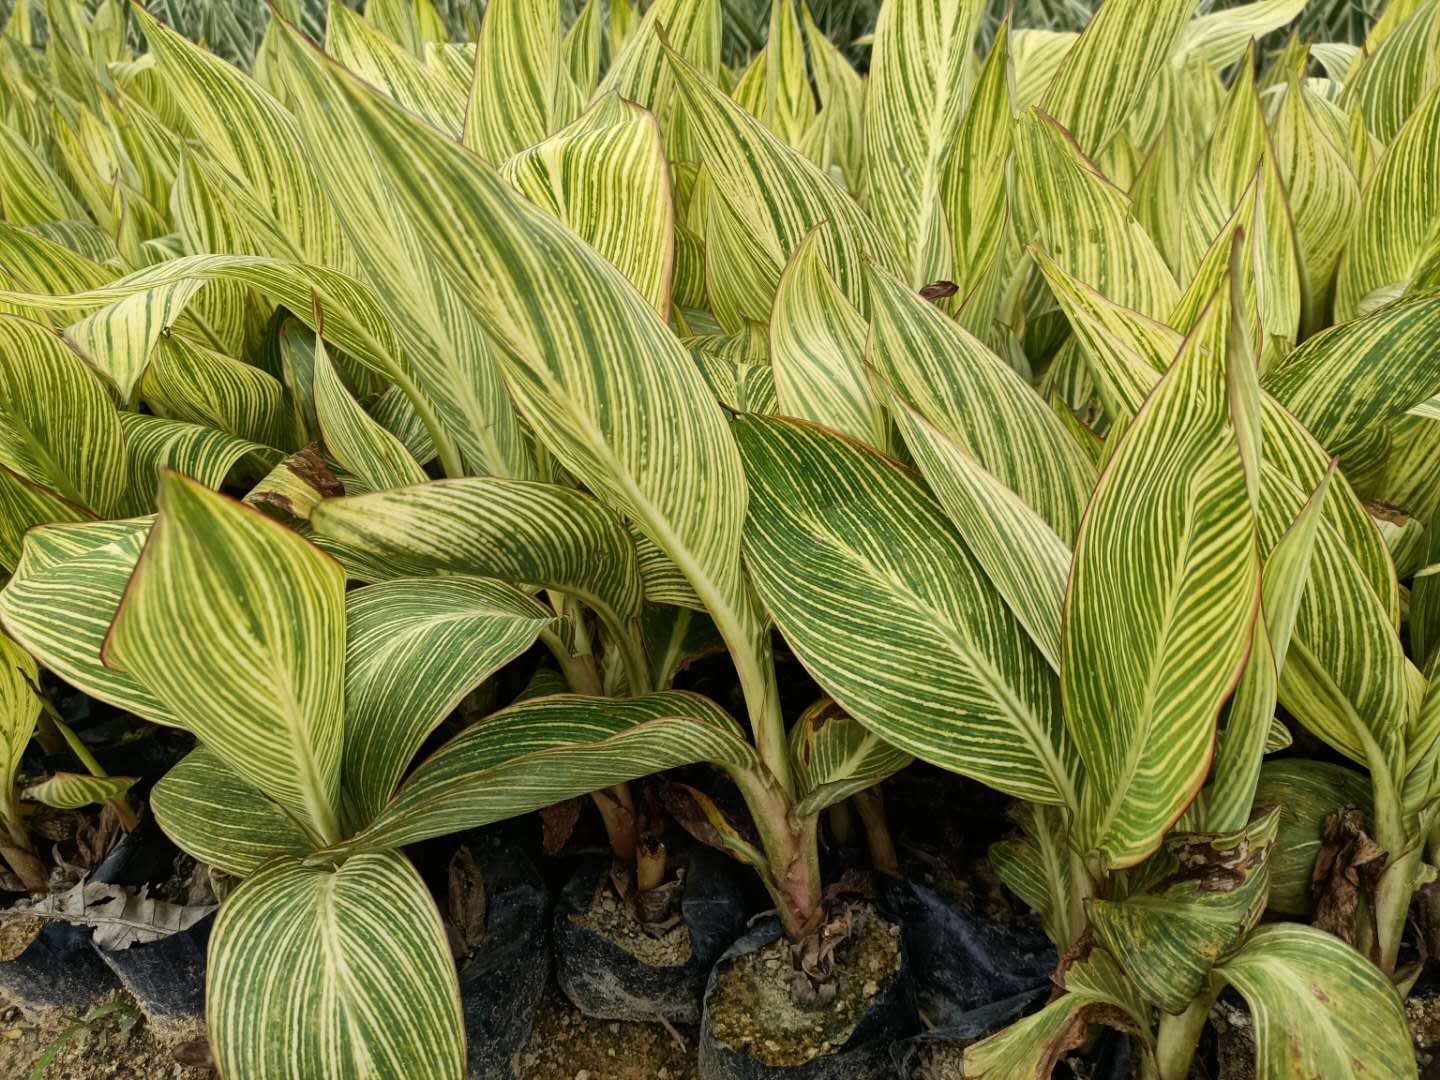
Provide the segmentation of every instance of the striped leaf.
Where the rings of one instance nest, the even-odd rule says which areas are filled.
[[[452,225],[436,218],[437,206],[427,183],[416,183],[408,157],[391,158],[358,113],[351,112],[325,73],[340,70],[286,27],[277,44],[293,88],[294,110],[311,154],[325,165],[333,201],[344,209],[350,240],[365,275],[393,326],[415,378],[436,407],[446,438],[437,442],[448,476],[472,473],[533,478],[538,474],[513,406],[505,391],[491,344],[466,292],[473,261]],[[420,128],[462,161],[474,161],[452,142],[384,98],[406,125]],[[336,315],[334,298],[326,296],[324,309],[328,320]],[[335,339],[352,356],[356,350]]]
[[[790,730],[790,747],[799,797],[795,812],[803,816],[813,815],[877,784],[910,763],[910,755],[888,743],[849,716],[830,699],[822,698],[804,711]]]
[[[342,730],[342,682],[344,643],[344,577],[339,565],[282,525],[172,472],[161,485],[158,515],[101,652],[105,663],[131,675],[155,695],[223,761],[292,812],[323,840],[336,839]]]
[[[439,572],[501,579],[508,582],[556,589],[580,598],[620,634],[640,612],[641,588],[633,543],[617,517],[597,501],[573,489],[535,482],[480,478],[435,481],[401,489],[327,500],[316,508],[310,518],[314,533],[376,557],[400,562],[410,574]]]
[[[219,489],[242,463],[259,472],[279,459],[279,453],[257,444],[238,439],[216,429],[137,413],[120,413],[128,465],[128,480],[125,495],[116,509],[117,514],[137,516],[153,512],[162,475],[169,469],[212,489]]]
[[[1181,296],[1161,253],[1131,213],[1128,197],[1097,172],[1078,146],[1055,121],[1032,109],[1022,113],[1016,128],[1017,193],[1022,241],[1037,241],[1065,271],[1112,300],[1158,320],[1165,318]]]
[[[956,283],[961,325],[977,335],[987,331],[990,314],[982,300],[983,284],[1000,273],[997,261],[1004,239],[1008,216],[1005,166],[1012,150],[1013,122],[1009,80],[1009,24],[1007,20],[996,33],[959,127],[940,178],[939,200],[949,224],[952,259],[950,278]]]
[[[244,183],[254,198],[274,214],[274,223],[305,260],[346,272],[352,263],[334,207],[300,139],[293,118],[251,78],[162,25],[142,8],[132,10],[171,93],[185,102],[184,125],[202,143],[211,158]]]
[[[1060,640],[1066,582],[1070,571],[1071,551],[1044,519],[1009,488],[981,466],[966,450],[901,400],[891,402],[891,412],[904,441],[927,484],[960,536],[1050,666],[1058,673],[1061,654]]]
[[[1096,948],[1083,959],[1071,965],[1064,974],[1065,993],[1046,1005],[1043,1009],[965,1048],[963,1063],[966,1076],[994,1078],[1042,1077],[1053,1071],[1058,1056],[1084,1040],[1093,1022],[1118,1027],[1139,1039],[1141,1056],[1150,1054],[1151,1009],[1109,953]]]
[[[937,503],[897,464],[823,429],[792,421],[745,416],[735,426],[752,492],[745,534],[746,562],[771,616],[807,670],[845,711],[887,742],[934,764],[974,777],[1005,792],[1040,802],[1075,805],[1079,763],[1062,728],[1055,677],[987,580],[982,567],[958,539]]]
[[[715,619],[732,651],[752,658],[761,648],[758,614],[741,575],[738,544],[745,503],[743,473],[721,411],[712,404],[688,355],[641,295],[597,253],[553,218],[526,204],[494,171],[344,73],[328,66],[326,85],[335,109],[363,122],[376,150],[376,161],[404,176],[424,175],[429,186],[422,207],[431,217],[437,246],[460,253],[475,311],[497,344],[509,391],[557,462],[605,501],[622,510],[679,566]],[[773,718],[774,698],[762,664],[741,661],[741,678],[754,714]]]
[[[1332,327],[1308,339],[1264,379],[1264,388],[1328,449],[1343,456],[1348,445],[1392,418],[1398,417],[1440,391],[1440,296],[1394,304],[1367,317]]]
[[[1303,1077],[1321,1076],[1339,1079],[1375,1075],[1401,1078],[1418,1076],[1402,1000],[1386,976],[1353,948],[1323,931],[1288,922],[1263,926],[1252,933],[1239,953],[1218,968],[1218,973],[1247,999],[1254,1021],[1256,1075],[1279,1080],[1299,1080]]]
[[[752,775],[759,762],[734,720],[710,700],[686,692],[667,691],[621,700],[564,694],[526,700],[474,724],[418,766],[368,828],[325,855],[382,849],[484,825],[670,768],[706,761],[740,775]]]
[[[775,279],[806,236],[823,220],[829,227],[821,233],[820,254],[837,287],[863,315],[869,312],[864,266],[867,257],[890,270],[896,258],[882,232],[838,185],[809,160],[780,141],[673,51],[670,55],[679,95],[686,110],[687,124],[715,192],[734,213]]]
[[[1224,70],[1240,59],[1252,39],[1259,39],[1285,26],[1300,15],[1306,6],[1306,0],[1257,0],[1251,3],[1206,12],[1190,20],[1184,25],[1170,62],[1177,66],[1198,62],[1211,69]]]
[[[1021,828],[1023,835],[992,844],[987,855],[991,868],[1003,884],[1039,916],[1048,936],[1058,949],[1069,947],[1075,934],[1070,920],[1073,890],[1072,859],[1065,842],[1065,826],[1059,809],[1038,804],[1016,803],[1009,813]]]
[[[180,720],[164,704],[130,676],[108,669],[101,661],[101,645],[149,531],[150,521],[146,520],[49,525],[35,528],[26,537],[22,556],[11,580],[0,594],[0,619],[8,633],[44,666],[89,695],[159,724],[178,725]]]
[[[941,195],[946,159],[958,137],[971,84],[972,47],[984,6],[977,0],[892,0],[880,7],[865,102],[866,205],[901,264],[902,276],[913,289],[950,275],[955,264]]]
[[[0,189],[4,197],[5,221],[14,226],[35,225],[54,220],[83,217],[84,213],[75,197],[46,160],[19,133],[0,122]]]
[[[466,97],[453,93],[444,76],[425,66],[415,52],[391,40],[341,2],[329,4],[325,42],[326,51],[348,69],[385,91],[400,104],[454,137],[460,135],[464,125]]]
[[[291,857],[276,858],[245,881],[223,904],[211,936],[206,980],[209,1039],[221,1072],[260,1079],[302,1076],[328,1080],[361,1075],[433,1077],[437,1080],[458,1080],[465,1075],[465,1048],[456,971],[435,904],[419,874],[398,851],[360,854],[337,868],[310,868]]]
[[[1006,364],[926,300],[891,277],[875,273],[870,286],[874,308],[868,359],[901,397],[1035,510],[1066,543],[1073,539],[1094,481],[1094,469],[1049,406]]]
[[[1330,762],[1291,758],[1264,762],[1255,792],[1255,806],[1279,808],[1279,825],[1276,842],[1270,858],[1271,881],[1267,905],[1271,910],[1291,916],[1308,916],[1313,908],[1312,884],[1316,858],[1324,842],[1326,819],[1330,814],[1349,806],[1361,808],[1368,816],[1371,811],[1371,790],[1366,775]]]
[[[276,855],[303,857],[315,849],[315,840],[285,811],[203,746],[190,752],[155,784],[149,796],[150,806],[165,834],[190,856],[238,877],[249,876]]]
[[[1167,1012],[1180,1014],[1201,994],[1215,965],[1237,950],[1264,913],[1269,882],[1269,858],[1276,836],[1279,814],[1274,810],[1245,827],[1228,833],[1175,833],[1166,839],[1164,848],[1144,869],[1160,882],[1155,888],[1117,900],[1094,900],[1089,907],[1090,926],[1100,944],[1113,955],[1144,995]]]
[[[565,224],[616,267],[665,319],[668,315],[673,258],[673,213],[666,163],[658,125],[649,112],[611,93],[599,99],[584,115],[558,133],[505,161],[498,171],[530,200]]]
[[[85,364],[48,327],[14,316],[0,314],[0,464],[75,505],[107,515],[120,503],[127,478],[120,423],[114,406]]]
[[[279,447],[284,426],[284,386],[267,372],[174,334],[161,336],[154,350],[140,393],[155,414],[168,418],[216,428],[239,439]]]
[[[18,829],[18,812],[14,802],[15,779],[40,713],[41,703],[37,692],[39,675],[35,660],[8,635],[0,632],[0,818],[6,824]]]
[[[561,53],[561,20],[559,0],[493,0],[487,5],[477,44],[473,82],[465,116],[464,144],[489,162],[498,163],[541,141],[561,125],[555,122],[563,81],[567,76]]]
[[[1255,789],[1265,753],[1272,751],[1279,672],[1284,665],[1299,608],[1309,580],[1312,557],[1333,472],[1325,477],[1294,522],[1266,556],[1262,572],[1262,622],[1256,625],[1251,654],[1229,708],[1224,728],[1217,742],[1213,782],[1206,799],[1205,820],[1207,829],[1218,832],[1240,830],[1251,818]]]
[[[12,289],[19,291],[54,294],[80,291],[102,285],[119,276],[116,270],[88,258],[36,232],[0,222],[0,263]],[[44,318],[39,313],[31,318]]]
[[[196,279],[187,279],[136,292],[105,307],[67,328],[65,337],[75,350],[110,382],[122,403],[133,400],[150,360],[152,350],[162,334],[180,317],[203,282]]]
[[[812,73],[821,109],[807,136],[807,142],[814,148],[807,150],[808,156],[823,168],[839,168],[849,191],[861,191],[863,184],[864,154],[864,100],[867,84],[851,65],[845,54],[829,38],[813,18],[808,4],[803,4],[801,11],[806,43],[810,52]]]
[[[73,504],[49,489],[36,484],[5,466],[0,465],[0,567],[12,572],[20,562],[24,537],[30,528],[53,523],[86,521],[95,516],[87,509]]]
[[[676,99],[675,82],[665,51],[667,44],[707,76],[717,78],[721,67],[722,25],[721,0],[655,0],[625,38],[597,89],[595,97],[612,92],[653,112],[659,120],[672,158],[690,159],[689,153],[676,153],[684,143],[683,125],[675,120],[679,105]],[[622,11],[634,10],[613,0],[611,6],[612,49],[616,49],[616,20]]]
[[[1254,521],[1246,495],[1246,482],[1229,419],[1224,359],[1229,321],[1228,305],[1218,299],[1125,433],[1094,493],[1077,541],[1066,604],[1061,672],[1067,724],[1086,766],[1086,782],[1075,840],[1105,867],[1131,866],[1150,854],[1197,793],[1209,769],[1217,713],[1234,688],[1247,654],[1261,590]]]
[[[1365,183],[1358,214],[1341,261],[1336,283],[1335,319],[1348,320],[1392,298],[1407,285],[1422,261],[1432,230],[1432,208],[1440,198],[1440,176],[1433,167],[1433,148],[1440,139],[1440,83],[1430,90],[1405,123]]]
[[[1102,5],[1090,19],[1076,43],[1065,54],[1042,99],[1042,108],[1075,138],[1082,153],[1097,156],[1165,66],[1182,31],[1197,7],[1196,0],[1123,0]]]
[[[342,767],[345,804],[353,828],[365,825],[383,808],[422,742],[471,690],[530,646],[542,632],[555,632],[558,622],[550,611],[511,586],[478,578],[395,579],[346,594],[345,727]]]
[[[100,777],[84,774],[62,772],[52,774],[42,781],[25,787],[20,798],[60,809],[76,809],[97,804],[102,804],[121,797],[138,781],[135,777]]]
[[[1302,330],[1308,334],[1326,325],[1331,287],[1346,238],[1359,208],[1360,186],[1342,150],[1328,137],[1316,114],[1324,104],[1294,76],[1286,85],[1285,97],[1271,135],[1270,146],[1282,180],[1295,231],[1302,282],[1303,305]]]
[[[836,285],[822,262],[820,233],[827,227],[820,226],[803,240],[780,277],[769,322],[770,359],[779,411],[783,414],[820,423],[883,451],[888,445],[888,423],[865,363],[867,325]]]
[[[358,477],[371,489],[378,490],[424,483],[428,476],[398,439],[367,414],[351,395],[330,359],[322,339],[317,336],[314,349],[314,403],[321,436],[329,453],[342,468]]]
[[[1347,71],[1342,103],[1360,114],[1370,132],[1383,144],[1391,143],[1426,92],[1435,84],[1437,70],[1434,54],[1440,7],[1430,3],[1390,3],[1367,40],[1367,54],[1363,63]]]

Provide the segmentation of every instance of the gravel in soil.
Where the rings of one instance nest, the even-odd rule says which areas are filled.
[[[43,927],[43,920],[34,916],[18,916],[16,917],[0,917],[0,962],[6,962],[16,959],[33,942]]]
[[[873,1001],[896,976],[900,968],[899,927],[883,919],[869,907],[856,906],[851,934],[836,947],[833,968],[837,982],[835,998],[823,1007],[803,1008],[793,1002],[790,989],[794,965],[791,943],[782,936],[765,947],[724,962],[716,974],[708,1005],[711,1027],[717,1042],[770,1066],[797,1066],[845,1045]]]
[[[27,1020],[16,1006],[0,1007],[0,1078],[27,1078],[43,1054],[63,1038],[63,1043],[44,1074],[45,1080],[213,1080],[215,1073],[208,1063],[208,1049],[203,1043],[175,1045],[157,1037],[141,1016],[134,1000],[120,992],[101,1003],[122,1002],[128,1007],[110,1013],[76,1030],[68,1030],[85,1015],[58,1012],[40,1022]]]
[[[552,984],[542,1002],[529,1044],[516,1055],[514,1073],[517,1080],[693,1080],[696,1076],[696,1044],[693,1035],[669,1030],[660,1024],[634,1023],[597,1020],[582,1016]],[[684,1041],[683,1050],[676,1037]]]
[[[610,941],[646,965],[653,967],[678,967],[688,963],[692,955],[692,946],[688,927],[682,921],[654,937],[640,922],[629,903],[619,898],[607,882],[600,887],[589,911],[582,915],[570,915],[571,920]]]
[[[1405,1001],[1407,1018],[1416,1050],[1416,1055],[1421,1077],[1427,1080],[1440,1077],[1440,997],[1424,996],[1412,996]]]
[[[917,1055],[913,1080],[963,1080],[963,1048],[944,1044],[926,1044]]]

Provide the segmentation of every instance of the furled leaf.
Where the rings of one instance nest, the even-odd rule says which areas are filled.
[[[464,1037],[455,968],[430,891],[410,863],[396,851],[359,854],[337,867],[312,868],[284,855],[271,861],[243,883],[224,903],[211,935],[207,974],[207,1013],[217,1065],[225,1073],[278,1080],[299,1075],[329,1080],[365,1074],[433,1077],[437,1080],[458,1080],[465,1075]]]
[[[388,581],[346,594],[345,731],[342,770],[345,803],[355,827],[368,823],[384,806],[425,737],[481,682],[532,644],[540,633],[554,628],[557,621],[550,611],[512,586],[477,578],[414,578]]]
[[[219,489],[241,462],[249,462],[258,472],[279,459],[279,453],[257,444],[238,439],[214,428],[137,413],[120,413],[121,426],[125,437],[125,455],[128,461],[128,480],[124,498],[116,509],[117,514],[137,516],[153,512],[161,479],[166,470],[172,470],[212,489]]]
[[[1090,19],[1077,41],[1066,53],[1045,91],[1041,107],[1074,137],[1081,152],[1094,157],[1100,153],[1165,66],[1181,32],[1197,6],[1194,0],[1126,0],[1101,6]]]
[[[1316,858],[1324,839],[1326,819],[1335,812],[1353,805],[1369,815],[1371,807],[1370,784],[1364,775],[1346,767],[1328,762],[1289,758],[1265,762],[1261,768],[1255,794],[1255,806],[1279,808],[1279,829],[1270,862],[1271,876],[1268,905],[1274,911],[1293,916],[1307,916],[1314,907],[1311,888]]]
[[[1258,39],[1286,25],[1302,13],[1306,5],[1305,0],[1258,0],[1250,3],[1207,12],[1187,21],[1175,46],[1172,63],[1179,65],[1198,61],[1210,68],[1223,70],[1240,59],[1251,39]]]
[[[0,632],[0,816],[8,823],[17,823],[13,794],[15,778],[40,712],[41,704],[37,691],[39,676],[35,660],[6,634]]]
[[[1003,840],[991,845],[987,857],[991,867],[1002,883],[1038,914],[1049,936],[1059,949],[1068,948],[1073,941],[1074,929],[1072,925],[1073,861],[1065,840],[1065,826],[1059,809],[1033,803],[1016,803],[1010,813],[1024,831],[1021,837]]]
[[[806,669],[847,713],[885,740],[914,755],[1026,799],[1074,805],[1078,762],[1061,725],[1054,675],[987,580],[982,567],[961,543],[936,502],[898,464],[830,432],[800,422],[746,416],[735,424],[753,495],[745,533],[745,558],[768,610]]]
[[[664,150],[654,116],[612,94],[601,98],[580,118],[551,137],[514,155],[500,166],[500,173],[536,204],[567,225],[625,275],[663,319],[668,315],[673,258],[673,213]]]
[[[556,0],[493,0],[487,5],[476,48],[475,74],[465,117],[464,144],[488,161],[496,164],[540,141],[561,125],[555,123],[562,82],[567,77],[561,55],[560,3]]]
[[[888,443],[887,419],[864,362],[867,330],[864,320],[840,291],[821,260],[819,234],[826,226],[820,226],[803,240],[780,277],[770,321],[770,360],[779,410],[785,415],[820,423],[882,450]]]
[[[314,404],[321,435],[328,451],[342,468],[358,477],[372,489],[381,490],[423,483],[427,480],[426,473],[398,440],[365,412],[344,384],[321,339],[317,336],[314,352]]]
[[[1365,184],[1359,211],[1341,262],[1336,284],[1335,313],[1337,320],[1348,320],[1392,298],[1407,285],[1420,264],[1432,232],[1431,209],[1440,197],[1440,173],[1433,168],[1433,148],[1440,139],[1440,83],[1430,90],[1405,123]]]
[[[0,464],[75,505],[106,515],[119,504],[127,477],[121,430],[114,406],[86,365],[45,326],[12,315],[0,315]]]
[[[293,532],[257,512],[171,472],[161,486],[158,515],[101,652],[106,663],[135,677],[227,764],[295,814],[323,840],[336,838],[343,719],[344,577],[339,565]]]
[[[869,350],[870,361],[897,393],[1001,482],[1013,490],[1067,543],[1073,539],[1094,481],[1093,466],[1050,408],[1011,368],[931,304],[892,278],[876,273],[871,288],[874,307]]]

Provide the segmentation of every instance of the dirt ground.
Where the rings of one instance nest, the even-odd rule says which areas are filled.
[[[543,1000],[529,1045],[517,1055],[515,1074],[516,1080],[695,1080],[697,1046],[694,1030],[668,1030],[660,1024],[628,1023],[588,1019],[572,1007],[553,984]]]
[[[208,1065],[208,1048],[187,1044],[177,1049],[155,1037],[129,996],[118,992],[101,1003],[121,1006],[90,1023],[77,1026],[83,1015],[57,1014],[41,1023],[28,1020],[15,1006],[0,1007],[0,1076],[8,1080],[28,1080],[42,1055],[58,1044],[59,1049],[42,1075],[45,1080],[213,1080],[216,1074]],[[194,1063],[203,1053],[206,1064],[197,1067]]]

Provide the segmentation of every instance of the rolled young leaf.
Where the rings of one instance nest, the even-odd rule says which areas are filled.
[[[296,815],[324,841],[337,840],[343,719],[344,575],[338,563],[276,521],[171,472],[162,483],[158,515],[101,651],[105,663],[135,677],[226,763]]]
[[[795,812],[802,815],[814,814],[878,783],[911,763],[911,756],[889,744],[849,716],[828,698],[823,698],[805,710],[791,728],[790,743],[800,801]]]
[[[84,774],[64,772],[50,775],[42,781],[25,787],[21,793],[21,798],[61,809],[76,809],[95,804],[102,804],[123,796],[137,781],[137,777],[100,777]]]
[[[223,904],[210,939],[206,980],[207,1016],[211,1043],[220,1069],[226,1074],[266,1080],[285,1080],[301,1076],[329,1080],[368,1075],[460,1080],[465,1074],[465,1051],[456,970],[435,905],[424,882],[404,856],[391,850],[356,855],[339,867],[311,868],[286,855],[272,860],[242,884]]]

